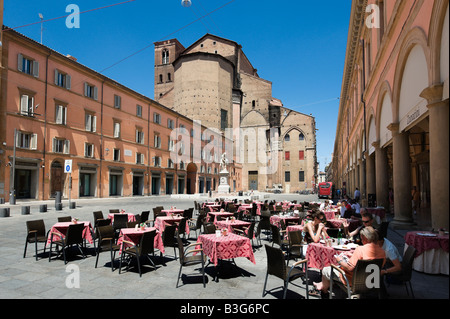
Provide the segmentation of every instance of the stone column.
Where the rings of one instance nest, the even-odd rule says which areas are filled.
[[[386,149],[380,148],[379,141],[372,144],[375,148],[376,178],[376,191],[377,205],[385,208],[388,210],[390,205],[389,200],[389,190],[388,167],[388,161]]]
[[[376,194],[376,190],[375,169],[375,156],[370,154],[367,158],[366,163],[366,181],[367,183],[366,187],[367,191],[367,195],[370,194]]]
[[[449,185],[449,155],[448,151],[449,143],[449,98],[442,101],[443,85],[436,85],[426,89],[421,93],[421,97],[425,98],[428,102],[429,116],[429,120],[430,160],[430,184],[431,206],[431,220],[433,229],[438,229],[442,227],[448,229],[449,227],[449,197],[448,193]]]
[[[361,159],[359,159],[360,179],[359,186],[360,184],[361,201],[361,205],[363,206],[367,206],[367,197],[365,184],[366,184],[365,164],[365,162]]]
[[[399,127],[398,123],[389,125],[388,129],[392,131],[393,139],[393,167],[394,201],[394,210],[395,214],[393,222],[391,224],[396,228],[409,228],[414,225],[412,214],[411,182],[410,160],[409,151],[409,135],[407,132],[401,133],[399,131]]]

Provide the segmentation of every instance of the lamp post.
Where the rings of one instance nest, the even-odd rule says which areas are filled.
[[[16,153],[17,129],[14,129],[14,133],[13,150],[13,155],[12,170],[10,186],[10,197],[9,201],[11,205],[15,205],[16,203],[15,184],[15,169]]]
[[[44,43],[43,42],[43,16],[40,12],[39,15],[39,16],[41,20],[41,39],[40,44]]]

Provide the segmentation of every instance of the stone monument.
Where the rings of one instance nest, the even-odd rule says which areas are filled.
[[[227,169],[228,160],[226,157],[226,153],[223,153],[221,157],[220,168],[219,177],[220,175],[220,183],[218,189],[218,193],[221,194],[229,194],[230,192],[230,187],[228,183],[228,181],[229,173]]]

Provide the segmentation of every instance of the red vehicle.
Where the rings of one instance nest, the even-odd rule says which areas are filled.
[[[330,182],[321,182],[323,183],[319,183],[318,189],[319,187],[318,194],[319,198],[327,198],[332,199],[332,183]]]

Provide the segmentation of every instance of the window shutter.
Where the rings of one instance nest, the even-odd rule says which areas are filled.
[[[139,130],[136,129],[136,143],[139,143]]]
[[[18,56],[18,70],[21,72],[23,72],[23,55],[19,53]]]
[[[39,77],[39,62],[35,61],[34,60],[32,64],[33,66],[33,76],[35,77]]]
[[[66,75],[66,89],[71,89],[71,77],[70,75]]]
[[[53,138],[52,143],[52,152],[54,152],[55,154],[56,150],[56,138]]]
[[[55,69],[55,74],[54,72],[55,76],[55,83],[54,81],[55,85],[56,85],[60,84],[58,82],[58,77],[59,79],[58,75],[59,73],[57,69]]]
[[[22,138],[22,132],[17,131],[15,138],[15,141],[16,147],[20,147],[20,142]]]
[[[64,143],[64,154],[69,154],[70,152],[70,142],[69,140],[65,140]]]
[[[96,132],[96,121],[97,117],[96,116],[92,116],[92,132]]]
[[[30,147],[32,150],[36,150],[37,148],[37,134],[32,134]]]
[[[29,97],[26,95],[22,95],[21,97],[21,101],[20,110],[21,114],[27,115],[28,113],[28,103]]]
[[[57,105],[56,108],[56,124],[62,124],[62,120],[63,116],[62,112],[63,108],[61,105]]]
[[[85,117],[85,129],[86,131],[90,131],[91,127],[91,116],[88,114],[86,114]]]
[[[98,98],[98,89],[99,88],[95,87],[93,89],[94,96],[93,97],[96,101]]]
[[[84,95],[87,96],[88,96],[88,84],[86,83],[84,83]]]
[[[64,117],[63,115],[64,120],[63,124],[67,125],[67,114],[68,110],[67,107],[64,107],[63,109],[63,113]]]
[[[145,161],[144,157],[144,154],[140,154],[140,164],[144,164],[144,159]]]

